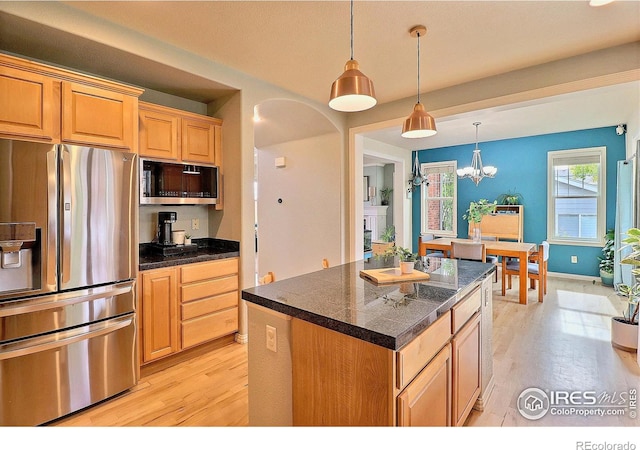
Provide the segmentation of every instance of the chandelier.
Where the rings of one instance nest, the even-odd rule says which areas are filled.
[[[469,178],[475,183],[476,187],[484,177],[493,178],[497,172],[497,168],[493,166],[483,166],[478,145],[478,127],[482,122],[474,122],[473,124],[476,128],[476,146],[474,150],[471,165],[457,170],[457,174],[460,179]]]
[[[418,154],[416,151],[414,161],[413,170],[408,181],[409,185],[408,192],[413,192],[416,188],[421,186],[423,184],[427,183],[427,177],[422,175],[420,168],[420,164],[418,158]]]

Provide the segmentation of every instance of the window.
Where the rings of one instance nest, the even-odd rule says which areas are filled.
[[[457,199],[456,194],[457,190],[456,161],[447,161],[435,163],[422,163],[421,168],[422,173],[427,179],[427,183],[423,184],[421,193],[422,199],[422,217],[421,232],[425,234],[433,234],[441,236],[457,236]]]
[[[606,169],[606,147],[591,148],[548,152],[548,241],[558,244],[602,246],[605,233],[606,221],[605,181]]]

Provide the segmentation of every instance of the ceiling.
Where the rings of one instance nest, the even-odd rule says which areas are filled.
[[[360,62],[361,70],[374,81],[378,102],[385,103],[416,95],[416,40],[407,33],[412,26],[423,23],[429,30],[421,40],[421,91],[425,97],[431,91],[527,67],[640,40],[640,1],[618,1],[598,8],[590,7],[587,0],[561,1],[357,1],[354,5],[354,58]],[[86,20],[87,13],[101,24],[129,29],[173,47],[219,63],[322,103],[327,103],[331,82],[340,75],[349,56],[349,1],[158,1],[70,1],[60,6]],[[11,1],[0,3],[0,49],[41,59],[205,103],[233,92],[230,87],[107,46],[65,30],[47,27],[1,12]],[[639,100],[638,83],[588,93],[567,96],[553,100],[439,119],[437,136],[419,142],[399,138],[399,127],[368,133],[369,137],[405,148],[428,148],[474,141],[474,120],[483,122],[479,131],[481,141],[507,138],[519,133],[555,132],[557,128],[604,126],[602,115],[610,122],[621,121],[631,99]]]

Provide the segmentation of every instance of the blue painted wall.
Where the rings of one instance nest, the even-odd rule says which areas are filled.
[[[521,193],[524,199],[524,241],[539,243],[547,238],[547,153],[551,151],[606,146],[607,150],[606,185],[607,229],[614,227],[615,215],[617,161],[625,159],[625,135],[617,136],[615,126],[593,129],[479,143],[483,165],[495,165],[498,169],[495,179],[485,178],[477,186],[469,179],[458,180],[457,229],[459,237],[467,237],[468,222],[462,218],[468,208],[469,203],[484,198],[493,201],[501,194],[509,191]],[[599,276],[597,257],[601,255],[601,247],[551,245],[549,263],[549,271],[592,276]],[[419,162],[431,162],[457,160],[459,169],[470,164],[475,143],[464,145],[418,151]],[[415,249],[420,231],[421,205],[420,190],[413,192],[412,221]],[[570,261],[571,254],[578,256],[578,263],[573,265]]]

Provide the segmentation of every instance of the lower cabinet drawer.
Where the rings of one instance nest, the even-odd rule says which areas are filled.
[[[449,340],[451,336],[451,312],[447,311],[431,325],[420,335],[396,353],[397,361],[397,388],[402,389],[413,379],[442,348]]]
[[[482,292],[481,287],[478,287],[464,299],[459,302],[452,307],[452,333],[456,334],[467,321],[480,309],[482,301],[481,302]]]
[[[187,264],[181,267],[181,283],[189,283],[227,275],[238,274],[238,258],[227,258],[229,259],[224,259],[192,264]]]
[[[199,300],[181,304],[181,313],[182,320],[187,320],[233,307],[237,307],[239,302],[239,295],[238,291],[234,291],[223,294],[209,297]]]
[[[205,298],[231,291],[238,291],[239,282],[237,274],[232,276],[224,277],[196,283],[187,284],[183,284],[181,288],[181,297],[182,303]]]
[[[238,329],[238,307],[230,309],[184,321],[182,323],[182,344],[183,348],[189,347],[236,332]]]

